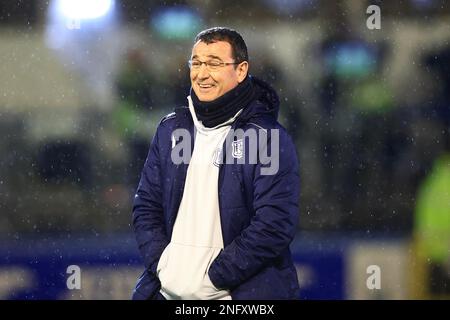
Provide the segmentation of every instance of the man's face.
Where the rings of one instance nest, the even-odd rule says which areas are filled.
[[[199,69],[194,70],[192,67],[190,71],[191,84],[194,91],[200,101],[212,101],[223,95],[234,88],[245,79],[248,69],[248,63],[245,61],[237,65],[225,65],[213,71],[208,70],[205,64],[202,64]],[[232,55],[232,47],[227,41],[219,41],[208,44],[199,40],[194,46],[192,50],[191,60],[197,60],[202,62],[215,61],[228,63],[235,62]]]

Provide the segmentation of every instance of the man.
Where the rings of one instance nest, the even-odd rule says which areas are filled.
[[[188,98],[188,107],[177,108],[175,112],[163,118],[153,139],[134,200],[133,215],[133,226],[146,270],[140,278],[133,295],[135,299],[297,299],[299,292],[297,276],[292,262],[289,246],[296,232],[298,217],[299,176],[297,156],[291,138],[277,121],[279,100],[274,90],[264,82],[248,75],[249,62],[246,44],[236,31],[226,28],[211,28],[197,34],[189,63],[192,89]],[[276,168],[267,168],[267,154],[272,156]],[[249,139],[235,139],[239,130]]]

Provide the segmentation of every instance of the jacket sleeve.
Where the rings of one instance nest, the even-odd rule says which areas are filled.
[[[290,138],[284,130],[279,130],[280,134],[279,145],[279,171],[273,175],[261,175],[262,164],[258,163],[255,167],[253,182],[253,206],[256,213],[251,220],[249,226],[224,249],[213,262],[208,272],[210,279],[217,288],[232,289],[244,282],[263,268],[286,250],[296,234],[299,215],[299,168],[295,147]],[[270,141],[267,146],[270,150]]]
[[[161,129],[161,124],[154,137],[143,169],[141,174],[141,178],[135,196],[133,204],[132,223],[139,250],[150,277],[156,278],[156,270],[159,259],[164,249],[169,244],[165,228],[162,201],[161,167],[159,149],[159,137]]]

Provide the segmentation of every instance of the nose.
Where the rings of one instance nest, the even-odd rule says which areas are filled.
[[[203,79],[208,78],[209,76],[209,72],[207,68],[206,63],[203,63],[200,67],[199,71],[198,69],[198,75],[197,73],[198,78]]]

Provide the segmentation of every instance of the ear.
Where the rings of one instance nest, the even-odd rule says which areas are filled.
[[[243,61],[238,65],[237,66],[236,70],[238,74],[238,82],[241,83],[246,77],[248,73],[248,71],[249,65],[247,61]]]

